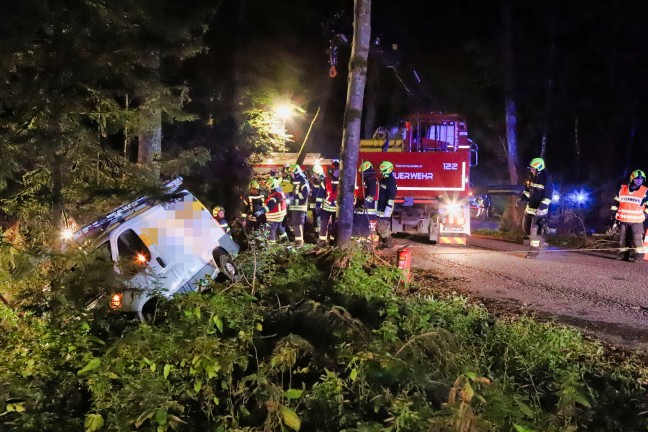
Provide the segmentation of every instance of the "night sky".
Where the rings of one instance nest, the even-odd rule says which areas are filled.
[[[647,3],[639,1],[614,2],[570,1],[513,1],[513,53],[515,77],[514,95],[518,108],[518,134],[521,170],[539,151],[547,117],[547,162],[558,182],[598,188],[609,182],[616,184],[634,168],[648,169],[648,120],[645,106],[646,80],[648,76]],[[465,114],[472,139],[480,146],[480,164],[473,172],[473,182],[506,181],[502,30],[501,2],[495,1],[456,0],[452,2],[404,1],[373,1],[372,39],[381,41],[372,47],[369,75],[375,88],[376,126],[394,123],[410,112],[440,111]],[[303,107],[307,113],[286,125],[298,145],[318,105],[322,110],[308,148],[334,157],[340,146],[349,46],[339,48],[338,77],[330,79],[327,51],[332,33],[339,32],[351,37],[352,1],[285,0],[281,2],[247,1],[224,2],[212,23],[208,37],[215,76],[241,73],[249,83],[269,87]],[[553,83],[548,98],[548,79]]]

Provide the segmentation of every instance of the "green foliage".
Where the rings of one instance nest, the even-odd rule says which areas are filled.
[[[101,271],[91,257],[52,257],[47,272],[23,264],[4,268],[10,276],[34,274],[28,281],[42,287],[45,281],[51,289],[12,298],[14,310],[0,304],[0,346],[4,362],[0,372],[0,429],[5,430],[137,430],[148,431],[189,430],[286,430],[487,431],[644,430],[647,422],[639,415],[645,402],[646,368],[632,356],[614,356],[601,345],[585,340],[578,332],[528,318],[498,321],[460,296],[413,296],[398,286],[398,273],[362,251],[308,250],[299,253],[277,245],[261,253],[242,254],[240,262],[246,278],[234,285],[213,282],[208,293],[184,295],[159,305],[162,321],[150,326],[97,310],[88,310],[78,298],[86,292],[74,287],[100,283]]]

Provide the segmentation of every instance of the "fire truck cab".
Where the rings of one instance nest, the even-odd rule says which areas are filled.
[[[478,147],[469,139],[465,120],[459,114],[426,113],[409,115],[396,132],[376,134],[369,140],[361,140],[359,163],[370,161],[376,168],[383,159],[393,163],[398,189],[392,221],[392,231],[426,234],[432,243],[465,245],[470,232],[470,193],[469,180],[470,168],[478,163]]]

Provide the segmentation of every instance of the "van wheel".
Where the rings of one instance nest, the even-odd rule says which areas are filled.
[[[161,303],[159,298],[154,297],[147,301],[144,305],[142,309],[141,316],[142,321],[152,325],[153,324],[161,322],[163,318],[163,312],[160,307]]]
[[[238,268],[234,262],[233,258],[226,252],[222,250],[215,250],[213,254],[216,263],[220,272],[220,275],[222,275],[230,281],[235,282],[239,279],[239,272]]]

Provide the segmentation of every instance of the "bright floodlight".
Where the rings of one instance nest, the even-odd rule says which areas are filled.
[[[74,232],[72,229],[67,228],[61,231],[61,238],[66,241],[70,240],[73,238]]]
[[[285,119],[291,116],[293,111],[291,106],[288,104],[282,104],[275,107],[275,112],[280,118]]]
[[[552,196],[552,201],[555,202],[559,202],[561,198],[559,193],[554,193]]]
[[[580,204],[584,203],[587,199],[587,194],[581,191],[578,191],[576,195],[576,201]]]

